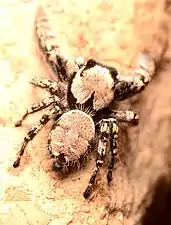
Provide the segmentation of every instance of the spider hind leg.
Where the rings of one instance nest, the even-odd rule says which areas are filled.
[[[118,128],[117,124],[113,122],[111,125],[110,140],[110,148],[111,156],[108,166],[108,170],[107,177],[108,185],[112,180],[112,172],[115,164],[115,160],[117,155],[117,144],[118,132]]]
[[[108,184],[112,179],[112,171],[114,164],[115,157],[117,153],[117,148],[116,141],[118,130],[118,128],[115,122],[116,122],[116,120],[112,118],[108,118],[110,119],[102,119],[100,122],[100,131],[98,147],[97,154],[96,165],[93,171],[93,173],[90,179],[87,187],[83,194],[84,198],[88,198],[90,194],[92,187],[95,181],[97,175],[104,162],[104,158],[106,154],[108,145],[108,140],[110,143],[110,149],[112,157],[111,158],[108,169],[108,176],[107,174]]]

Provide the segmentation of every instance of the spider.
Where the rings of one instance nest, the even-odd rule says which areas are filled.
[[[126,76],[121,74],[113,67],[100,63],[93,59],[85,61],[83,57],[78,57],[75,61],[66,59],[58,45],[57,37],[49,26],[48,19],[42,8],[36,22],[36,33],[39,46],[42,50],[48,63],[57,76],[57,80],[41,79],[35,78],[30,82],[36,86],[47,89],[51,93],[49,97],[45,98],[38,103],[31,105],[26,111],[19,121],[16,122],[15,126],[21,126],[24,119],[30,114],[50,106],[50,108],[41,118],[38,123],[31,128],[25,137],[20,149],[14,162],[12,167],[18,167],[27,145],[48,122],[49,120],[53,119],[53,124],[48,139],[48,146],[49,154],[52,160],[53,168],[59,171],[65,171],[71,166],[79,168],[81,162],[88,154],[94,143],[95,149],[97,152],[97,158],[95,167],[93,171],[87,187],[82,195],[87,199],[92,191],[93,184],[94,184],[98,173],[103,164],[106,155],[110,154],[108,165],[107,180],[109,184],[112,180],[112,172],[116,162],[117,149],[118,127],[118,122],[125,122],[137,124],[139,119],[138,115],[132,111],[119,111],[115,110],[110,107],[112,103],[126,99],[142,91],[150,81],[155,72],[155,67],[154,62],[150,56],[145,53],[140,55],[139,62],[139,69],[135,69],[132,74]]]
[[[78,57],[75,62],[76,70],[70,76],[65,69],[63,59],[58,56],[56,58],[56,63],[53,64],[60,75],[59,81],[54,81],[47,79],[42,79],[34,78],[31,82],[33,85],[45,88],[50,92],[50,96],[37,103],[30,106],[20,120],[14,126],[21,126],[24,119],[30,114],[38,111],[51,105],[51,107],[41,118],[38,123],[31,128],[25,137],[20,150],[17,155],[15,162],[13,163],[13,167],[18,167],[22,156],[27,145],[50,119],[54,119],[54,123],[49,134],[48,141],[48,150],[53,162],[53,166],[58,170],[64,170],[70,166],[79,165],[80,159],[86,157],[93,142],[97,140],[97,158],[95,167],[93,171],[87,187],[82,195],[87,199],[92,191],[92,187],[95,182],[98,173],[104,162],[106,154],[110,154],[110,158],[108,164],[107,180],[109,184],[112,180],[112,172],[115,165],[117,152],[118,124],[120,122],[138,123],[138,115],[132,111],[119,111],[115,110],[110,107],[113,101],[120,101],[132,96],[142,91],[149,82],[155,70],[154,61],[146,54],[142,54],[139,61],[140,69],[134,70],[135,75],[124,76],[120,74],[116,69],[103,64],[91,59],[86,62],[82,58]],[[95,138],[96,134],[98,138]],[[66,84],[66,86],[61,85]]]

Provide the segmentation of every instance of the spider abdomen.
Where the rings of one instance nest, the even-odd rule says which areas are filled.
[[[80,110],[72,110],[66,113],[57,120],[50,133],[49,138],[48,145],[49,143],[49,149],[51,154],[54,159],[54,167],[57,169],[61,170],[65,169],[69,166],[75,166],[73,165],[78,164],[79,160],[87,155],[90,144],[90,143],[94,137],[95,133],[95,126],[92,118],[86,113]]]

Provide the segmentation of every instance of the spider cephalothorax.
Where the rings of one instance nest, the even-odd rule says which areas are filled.
[[[150,80],[155,71],[155,66],[153,60],[146,54],[142,54],[138,61],[139,69],[135,69],[131,75],[126,76],[121,74],[114,68],[100,63],[92,59],[85,62],[83,58],[79,57],[75,62],[75,70],[70,70],[68,65],[74,64],[65,58],[59,53],[58,46],[53,35],[50,36],[42,34],[39,26],[37,32],[39,43],[45,54],[46,60],[55,72],[58,77],[56,81],[45,79],[40,80],[36,78],[30,82],[42,88],[46,88],[50,93],[50,97],[44,99],[39,103],[37,103],[28,108],[26,112],[16,124],[16,126],[20,126],[27,115],[50,106],[50,108],[42,117],[38,123],[29,130],[24,140],[13,166],[18,168],[22,156],[29,141],[32,140],[39,131],[51,118],[55,121],[49,134],[48,143],[49,154],[52,157],[53,165],[56,169],[61,170],[68,168],[70,166],[74,166],[79,164],[81,158],[87,157],[87,153],[90,151],[92,141],[97,141],[96,145],[97,155],[96,165],[84,194],[85,199],[90,195],[92,186],[100,168],[103,164],[105,156],[110,153],[111,156],[108,165],[107,179],[109,184],[112,179],[112,171],[115,164],[115,160],[117,152],[118,122],[130,122],[134,123],[138,121],[138,115],[132,111],[118,111],[110,108],[112,102],[123,100],[138,93],[143,90]],[[95,129],[97,124],[100,129]],[[96,136],[99,138],[94,138]]]
[[[117,73],[116,69],[107,66],[99,63],[92,59],[91,59],[85,64],[87,65],[82,66],[78,72],[76,73],[71,82],[71,93],[76,100],[76,103],[81,104],[85,104],[85,103],[92,95],[94,93],[93,105],[93,109],[97,111],[110,105],[114,98],[114,92]]]

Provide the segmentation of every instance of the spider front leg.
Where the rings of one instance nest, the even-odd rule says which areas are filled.
[[[19,166],[20,165],[20,161],[22,156],[24,153],[25,149],[29,142],[30,141],[36,136],[36,135],[50,119],[62,114],[61,109],[57,106],[55,106],[55,107],[47,111],[42,117],[39,122],[30,129],[25,137],[20,150],[17,154],[16,160],[14,161],[13,166],[15,168]]]
[[[96,167],[95,167],[92,175],[89,181],[89,183],[83,195],[85,197],[83,198],[88,198],[90,194],[93,183],[94,184],[97,174],[102,166],[104,161],[103,162],[104,157],[106,154],[108,143],[109,140],[111,144],[111,139],[115,133],[113,126],[113,122],[115,122],[115,119],[111,118],[109,119],[102,119],[100,122],[100,135],[99,139],[98,148],[97,152],[98,154],[96,162]],[[113,158],[110,163],[109,171],[108,173],[110,174],[113,167],[114,162]],[[115,153],[111,155],[114,157],[114,156]],[[113,143],[112,146],[113,148]],[[109,174],[108,176],[110,176]]]
[[[133,71],[133,75],[125,76],[118,74],[117,78],[117,82],[115,92],[115,100],[123,100],[132,96],[142,91],[145,87],[151,80],[151,79],[155,72],[155,64],[152,58],[146,54],[141,54],[139,58],[139,63],[140,69],[136,69]]]
[[[21,126],[23,121],[28,115],[43,109],[47,107],[51,104],[53,103],[57,103],[59,102],[59,98],[56,96],[52,96],[45,98],[41,100],[41,102],[33,104],[27,108],[26,112],[24,114],[21,118],[21,119],[16,122],[15,125],[16,127]]]

